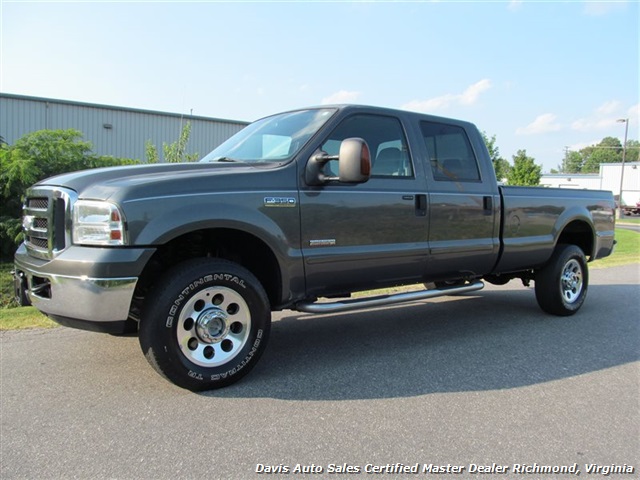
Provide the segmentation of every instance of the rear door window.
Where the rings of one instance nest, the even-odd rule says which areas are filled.
[[[446,182],[479,182],[481,179],[476,158],[464,129],[458,126],[425,121],[420,124],[424,140],[429,156],[428,160],[430,165],[434,180]]]

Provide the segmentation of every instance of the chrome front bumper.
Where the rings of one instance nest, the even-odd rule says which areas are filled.
[[[33,258],[27,252],[23,243],[14,256],[16,296],[30,301],[33,306],[59,323],[77,328],[99,331],[118,331],[117,325],[127,321],[138,278],[137,274],[154,251],[149,249],[69,249],[55,259],[50,261]]]
[[[26,290],[27,296],[32,305],[47,315],[67,317],[92,322],[124,321],[128,318],[130,305],[138,278],[134,277],[112,278],[91,278],[84,276],[79,277],[47,274],[25,269],[16,263],[15,275]]]

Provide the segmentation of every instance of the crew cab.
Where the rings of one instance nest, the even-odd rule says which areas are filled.
[[[15,254],[16,295],[64,326],[117,334],[137,330],[142,349],[152,367],[175,384],[196,391],[226,386],[240,379],[255,365],[268,343],[272,311],[287,309],[316,313],[345,311],[480,290],[486,281],[501,285],[515,278],[535,283],[535,295],[542,310],[553,315],[573,315],[584,303],[588,287],[588,262],[611,254],[614,244],[615,203],[611,192],[499,186],[483,138],[473,123],[404,111],[353,105],[308,108],[272,115],[250,124],[197,163],[128,166],[73,172],[44,180],[27,190],[24,211],[24,242]],[[429,286],[417,292],[349,298],[353,292],[413,284]]]

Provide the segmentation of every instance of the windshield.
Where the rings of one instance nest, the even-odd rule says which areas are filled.
[[[249,162],[278,162],[291,159],[335,112],[335,109],[312,109],[285,113],[276,115],[259,120],[249,125],[219,146],[203,158],[201,162],[232,161]]]

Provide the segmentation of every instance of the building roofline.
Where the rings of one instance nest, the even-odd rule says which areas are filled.
[[[580,178],[599,178],[601,174],[597,173],[591,173],[587,174],[579,173],[552,173],[554,174],[549,173],[545,174],[544,173],[540,176],[544,177],[561,178],[571,177]]]
[[[0,98],[41,102],[93,108],[105,108],[118,111],[167,116],[195,120],[213,121],[243,125],[247,125],[251,122],[236,120],[224,119],[213,117],[209,117],[194,115],[143,109],[103,104],[92,103],[69,100],[13,94],[0,92]]]

